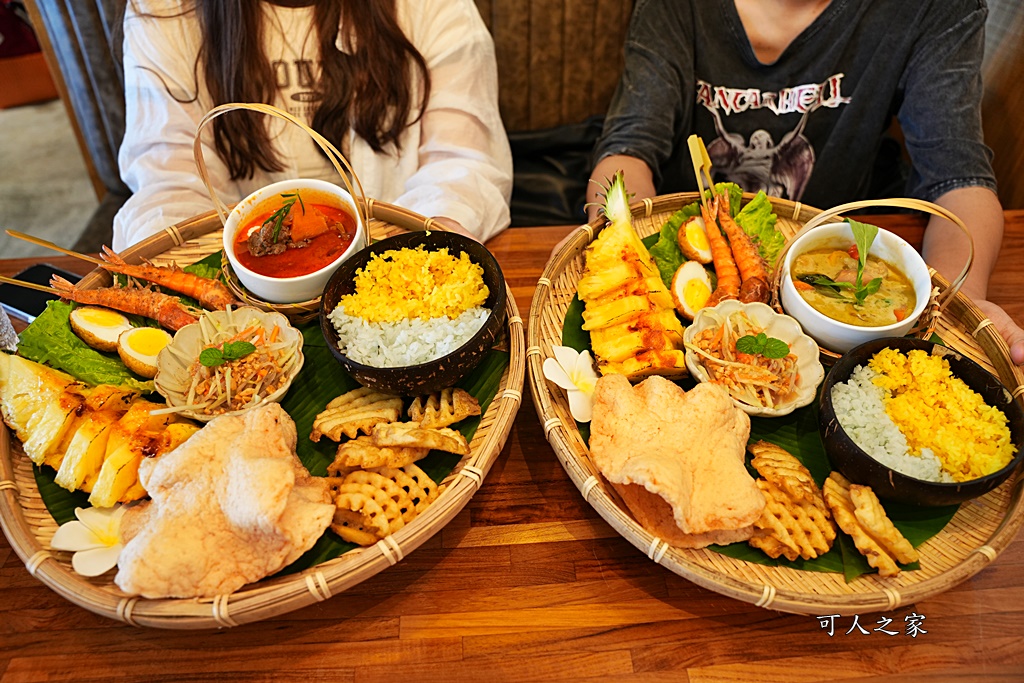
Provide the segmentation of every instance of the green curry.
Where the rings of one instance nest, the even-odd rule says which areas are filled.
[[[813,249],[795,258],[791,268],[793,283],[800,295],[816,310],[837,321],[858,326],[871,327],[890,325],[902,320],[914,310],[916,297],[913,285],[901,271],[882,259],[868,255],[861,279],[865,284],[879,277],[881,284],[860,303],[851,292],[853,283],[857,282],[858,261],[854,246],[849,251],[827,248]]]

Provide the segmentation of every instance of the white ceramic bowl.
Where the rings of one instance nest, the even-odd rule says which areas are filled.
[[[684,332],[684,343],[689,345],[697,334],[706,329],[720,327],[726,318],[739,310],[744,311],[749,319],[764,330],[767,335],[785,341],[797,358],[798,375],[795,394],[784,403],[774,408],[752,406],[737,400],[733,399],[735,405],[750,415],[771,417],[785,415],[800,407],[810,404],[815,398],[817,388],[824,378],[824,369],[819,359],[819,348],[812,338],[803,333],[798,322],[789,316],[778,313],[769,306],[762,303],[742,303],[736,300],[726,300],[714,307],[699,310],[693,322]],[[685,353],[686,364],[693,379],[705,383],[710,379],[699,355],[688,348]]]
[[[915,290],[916,302],[915,308],[903,321],[883,326],[869,327],[857,326],[835,320],[818,311],[805,301],[793,285],[790,269],[794,259],[809,250],[828,247],[846,250],[854,241],[852,230],[847,222],[826,224],[813,229],[798,238],[788,250],[782,266],[781,283],[781,301],[783,309],[800,323],[804,331],[824,348],[839,353],[844,353],[865,342],[884,337],[902,337],[909,333],[929,303],[932,285],[928,267],[917,250],[897,235],[880,228],[870,250],[870,254],[885,260],[903,272],[911,282]]]
[[[342,262],[365,246],[365,227],[352,197],[347,191],[331,183],[313,179],[292,179],[270,184],[251,194],[236,205],[230,213],[224,227],[222,240],[224,251],[234,272],[243,286],[256,296],[268,302],[281,304],[305,302],[319,297],[329,278]],[[302,276],[283,278],[271,277],[254,272],[241,264],[234,253],[234,243],[237,231],[243,227],[269,202],[282,193],[298,190],[308,190],[318,203],[323,203],[346,209],[356,220],[356,233],[350,246],[332,263],[314,272]]]
[[[208,343],[219,345],[250,326],[259,325],[269,334],[276,325],[278,329],[277,342],[284,380],[272,393],[255,397],[248,405],[238,410],[208,413],[201,409],[185,409],[178,414],[206,423],[219,415],[241,413],[268,402],[280,402],[288,390],[303,365],[303,336],[282,313],[263,311],[249,306],[236,309],[205,312],[198,322],[183,327],[176,332],[171,343],[162,350],[157,359],[158,372],[154,380],[156,389],[166,400],[169,407],[188,405],[188,395],[192,380],[191,367]]]

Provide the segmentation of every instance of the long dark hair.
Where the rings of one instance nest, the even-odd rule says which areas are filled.
[[[388,144],[400,145],[400,134],[408,125],[413,107],[417,108],[415,121],[421,117],[430,93],[430,76],[425,60],[398,26],[395,0],[315,0],[314,26],[320,47],[321,75],[315,87],[319,100],[311,125],[340,149],[346,132],[350,127],[378,153]],[[259,0],[192,0],[201,33],[201,48],[195,70],[203,75],[214,105],[235,102],[273,103],[277,82],[270,61],[263,51],[263,13],[259,11]],[[251,178],[258,168],[269,173],[284,169],[268,135],[265,116],[250,111],[237,111],[213,120],[214,147],[228,168],[233,180]],[[348,45],[345,53],[336,48],[339,23],[345,28]],[[414,82],[418,73],[421,82],[420,101],[413,102]]]

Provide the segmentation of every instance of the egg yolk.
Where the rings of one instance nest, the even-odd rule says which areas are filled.
[[[108,309],[88,307],[89,308],[81,308],[79,313],[80,319],[84,322],[103,327],[115,327],[127,325],[127,319],[120,313]]]
[[[125,342],[130,349],[140,355],[147,356],[156,356],[170,341],[169,335],[161,329],[153,328],[138,328],[126,337]]]
[[[709,243],[705,231],[698,225],[694,221],[687,225],[686,234],[686,240],[698,250],[703,251],[710,249]]]
[[[699,279],[693,278],[686,282],[684,288],[684,300],[689,308],[695,311],[704,307],[711,295],[711,291],[707,284]]]

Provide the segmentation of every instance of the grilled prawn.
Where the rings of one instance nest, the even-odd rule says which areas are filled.
[[[175,266],[167,267],[157,266],[147,262],[142,265],[130,265],[108,247],[103,247],[103,258],[107,262],[101,266],[107,270],[144,280],[196,299],[205,307],[212,310],[222,310],[228,306],[240,304],[228,288],[219,281],[189,273]]]
[[[94,289],[81,289],[59,276],[54,276],[49,284],[64,298],[83,304],[102,306],[127,313],[139,315],[156,320],[162,326],[173,331],[197,321],[197,316],[181,303],[178,298],[143,288],[128,288],[114,287]]]

